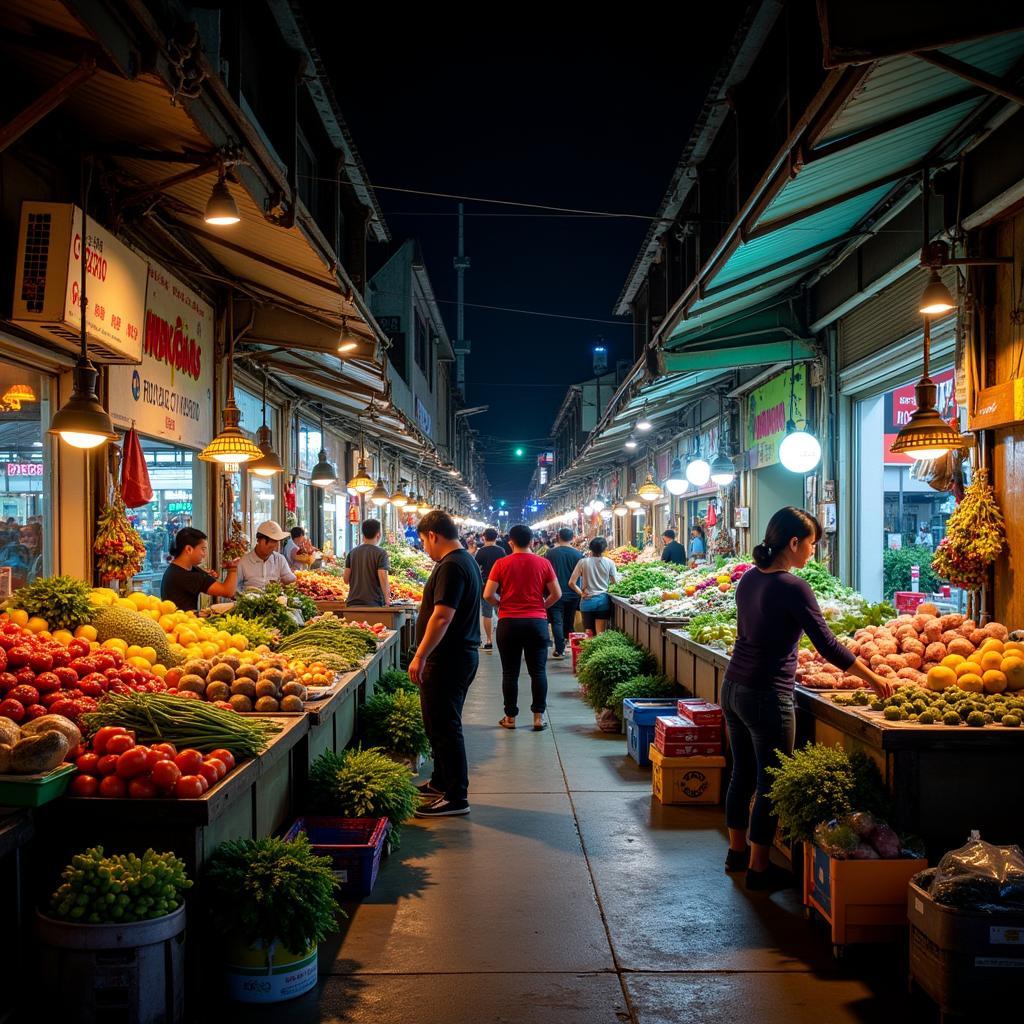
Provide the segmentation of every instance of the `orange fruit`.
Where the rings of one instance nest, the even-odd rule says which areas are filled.
[[[961,676],[957,679],[957,685],[962,689],[968,692],[980,693],[984,688],[983,679],[978,675],[974,673],[968,673]]]
[[[984,672],[983,677],[983,685],[985,692],[993,694],[1003,692],[1007,686],[1007,678],[1002,671],[996,670],[989,670]]]
[[[981,659],[981,665],[983,672],[991,670],[999,670],[1001,666],[1003,659],[1001,651],[989,650],[983,653]]]

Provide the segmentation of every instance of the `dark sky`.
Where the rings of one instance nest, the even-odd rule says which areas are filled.
[[[578,208],[654,215],[745,3],[719,0],[704,13],[686,3],[686,20],[672,26],[651,6],[648,19],[636,28],[620,27],[621,17],[598,44],[568,29],[533,38],[527,30],[494,29],[462,44],[466,23],[408,25],[398,32],[385,21],[335,27],[321,5],[307,1],[320,50],[331,71],[339,101],[371,179],[377,184]],[[466,308],[466,332],[473,348],[467,363],[467,403],[490,407],[470,422],[484,436],[492,494],[517,509],[568,385],[591,375],[591,348],[603,337],[611,362],[633,359],[629,326]],[[648,227],[645,221],[536,216],[541,211],[466,204],[467,302],[608,320]],[[413,235],[420,239],[437,298],[455,301],[456,202],[380,191],[378,197],[395,243]],[[455,306],[441,301],[450,336],[455,339]],[[374,267],[388,253],[371,252]],[[513,455],[518,444],[526,450],[523,459]]]

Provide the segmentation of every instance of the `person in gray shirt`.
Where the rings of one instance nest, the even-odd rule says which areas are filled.
[[[380,546],[381,534],[381,522],[370,518],[362,524],[363,542],[347,554],[345,563],[344,580],[350,586],[346,604],[352,607],[384,607],[390,604],[391,599],[388,575],[390,567],[389,556]]]

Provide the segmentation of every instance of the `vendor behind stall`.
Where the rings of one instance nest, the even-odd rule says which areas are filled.
[[[208,553],[207,535],[200,530],[186,526],[176,533],[171,549],[172,560],[165,571],[161,583],[161,599],[171,601],[181,610],[194,611],[198,609],[199,595],[204,594],[231,599],[235,595],[237,583],[237,562],[227,562],[225,582],[220,582],[216,574],[200,567]]]
[[[289,533],[283,530],[276,521],[266,521],[257,528],[255,548],[240,559],[238,565],[238,590],[243,592],[248,591],[261,591],[270,583],[290,584],[296,582],[296,578],[283,554],[279,550],[281,541],[290,537]]]

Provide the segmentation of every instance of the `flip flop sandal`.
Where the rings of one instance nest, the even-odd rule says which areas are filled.
[[[505,716],[498,723],[501,728],[512,730],[516,729],[516,724],[515,719]]]

